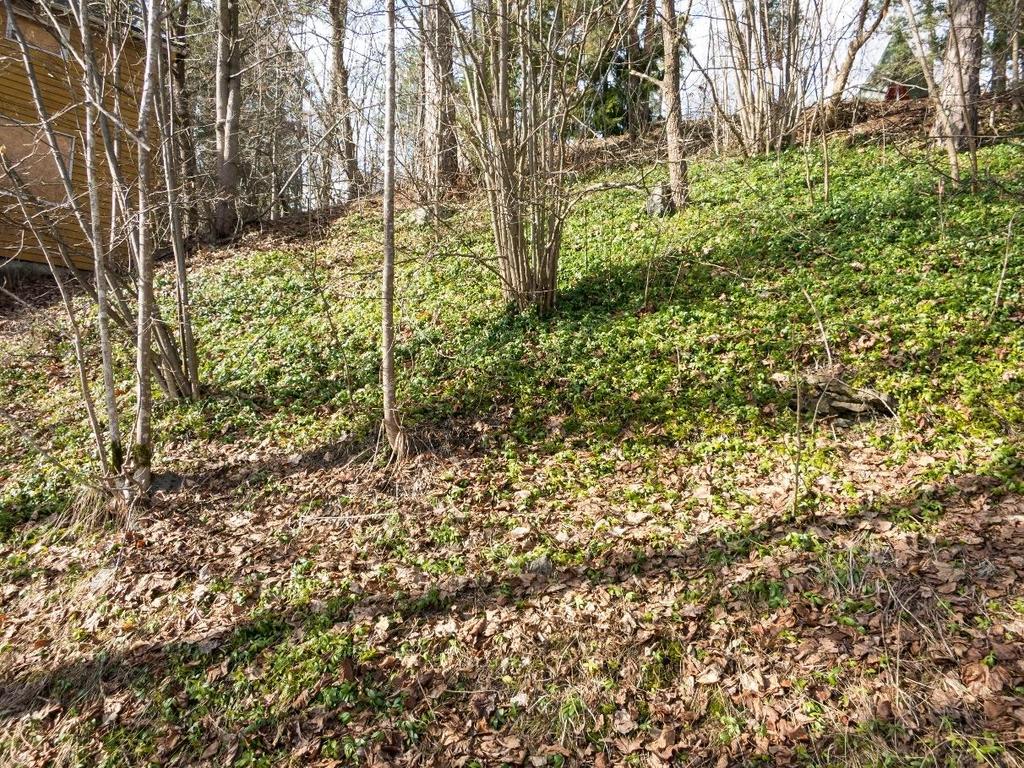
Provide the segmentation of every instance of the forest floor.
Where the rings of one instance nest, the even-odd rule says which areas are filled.
[[[0,423],[0,759],[3,765],[434,765],[439,766],[1024,765],[1024,385],[1024,251],[1015,235],[1024,183],[1024,148],[1001,144],[981,150],[979,189],[951,193],[918,147],[833,146],[827,201],[818,152],[693,164],[692,206],[672,219],[649,219],[627,170],[599,179],[624,184],[586,196],[567,223],[558,310],[549,318],[508,315],[486,267],[489,230],[484,212],[467,201],[443,227],[400,227],[399,324],[400,402],[415,451],[404,467],[387,467],[380,447],[378,370],[380,213],[370,201],[315,235],[280,228],[197,254],[191,267],[206,394],[194,404],[159,403],[158,491],[149,507],[108,521],[73,469],[87,466],[87,434],[76,398],[73,358],[59,307],[43,295],[0,312],[0,400],[15,422]],[[794,410],[794,376],[826,369],[850,384],[891,394],[895,408],[859,421]]]

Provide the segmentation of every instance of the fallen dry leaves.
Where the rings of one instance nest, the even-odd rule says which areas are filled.
[[[290,764],[345,764],[322,753],[331,738],[373,736],[357,753],[366,765],[602,765],[739,764],[759,755],[777,765],[804,759],[836,760],[855,734],[863,754],[915,753],[927,747],[956,760],[968,760],[967,738],[1000,744],[1008,761],[1024,733],[1022,616],[1006,608],[1022,598],[1024,498],[994,493],[992,477],[961,477],[924,495],[943,509],[934,526],[896,525],[900,511],[916,509],[928,456],[895,466],[863,443],[847,447],[842,475],[817,483],[819,514],[795,522],[785,518],[792,481],[784,471],[739,473],[746,507],[758,516],[739,540],[723,536],[723,523],[705,504],[715,488],[703,469],[664,478],[684,493],[684,502],[663,505],[659,514],[617,514],[616,490],[639,482],[643,469],[625,462],[603,491],[575,499],[541,499],[529,509],[494,502],[496,489],[513,481],[470,449],[443,457],[420,456],[397,477],[343,463],[299,460],[267,450],[209,445],[207,455],[177,458],[184,480],[124,533],[36,544],[33,576],[4,583],[0,639],[6,646],[1,711],[8,731],[20,735],[5,746],[8,764],[40,765],[60,759],[67,743],[98,756],[104,734],[119,726],[151,728],[160,763],[223,765],[254,747]],[[251,618],[256,601],[283,594],[298,563],[322,580],[325,591],[344,583],[353,601],[338,627],[363,634],[368,661],[345,659],[335,673],[343,683],[371,679],[402,694],[403,717],[314,705],[326,679],[278,703],[279,727],[239,737],[212,717],[198,744],[148,710],[134,682],[140,672],[157,681],[166,674],[170,649],[185,644],[212,658],[201,677],[216,687],[240,672],[217,650]],[[301,642],[306,630],[298,617],[284,642]],[[531,567],[540,543],[547,547],[547,567]],[[273,489],[245,483],[257,474],[274,478]],[[401,720],[422,724],[414,741],[405,736]],[[428,566],[455,558],[460,565],[446,574]],[[449,491],[456,476],[468,491],[453,499]],[[277,596],[269,604],[289,616],[288,600]],[[243,673],[257,678],[268,673],[255,662]],[[853,483],[857,497],[834,490]],[[520,558],[514,568],[494,553]],[[316,508],[315,519],[295,511]],[[400,533],[401,548],[386,546]]]

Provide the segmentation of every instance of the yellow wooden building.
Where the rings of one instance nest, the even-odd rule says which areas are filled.
[[[62,242],[75,268],[92,269],[92,253],[75,212],[76,208],[88,217],[89,201],[82,132],[85,118],[83,77],[74,55],[63,49],[61,38],[80,48],[80,31],[72,27],[70,18],[57,34],[50,20],[29,3],[18,3],[13,21],[0,4],[0,23],[4,32],[0,45],[0,145],[4,154],[0,169],[0,265],[17,260],[46,263],[45,255],[36,233],[42,233],[51,255],[61,265],[57,242]],[[122,130],[133,128],[137,120],[137,88],[144,59],[144,43],[132,29],[122,35],[120,40],[108,41],[102,24],[95,24],[93,37],[98,59],[118,48],[119,86],[106,88],[104,107],[120,117]],[[96,173],[104,235],[104,250],[113,262],[124,262],[128,252],[125,236],[111,222],[117,220],[112,214],[112,187],[106,154],[97,134]],[[69,171],[73,195],[70,199],[51,146],[47,141],[15,31],[15,24],[28,45],[32,67],[63,163]],[[122,133],[116,143],[122,179],[131,186],[136,180],[133,145]],[[37,226],[26,227],[26,209]]]

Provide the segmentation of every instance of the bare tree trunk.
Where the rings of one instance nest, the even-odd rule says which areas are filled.
[[[654,65],[658,44],[658,38],[659,32],[657,28],[659,14],[657,6],[657,0],[640,0],[643,6],[644,29],[641,36],[642,58],[645,73],[649,74]],[[648,118],[650,118],[650,110],[648,106]]]
[[[1010,43],[1009,20],[1006,15],[1008,9],[993,4],[988,10],[992,21],[993,33],[991,48],[992,60],[991,89],[993,93],[997,95],[1005,93],[1007,86],[1007,61],[1010,49]]]
[[[166,190],[167,212],[170,228],[172,250],[175,258],[175,288],[178,334],[178,345],[185,369],[182,373],[182,388],[183,394],[194,399],[198,396],[199,381],[198,358],[193,331],[186,265],[186,249],[182,221],[182,208],[179,204],[181,188],[179,178],[179,132],[175,124],[175,112],[170,102],[173,97],[173,85],[164,76],[163,67],[158,67],[158,81],[159,89],[154,101],[162,139],[162,163]],[[165,94],[169,94],[171,98],[165,98]]]
[[[383,203],[384,213],[384,246],[382,278],[382,373],[383,423],[388,441],[394,457],[399,460],[403,458],[405,450],[405,439],[397,406],[394,355],[394,273],[395,251],[395,127],[396,105],[395,0],[387,0],[387,27],[385,130],[384,187]]]
[[[201,219],[199,211],[200,205],[196,188],[199,174],[191,110],[191,95],[188,88],[186,72],[187,48],[187,30],[191,0],[182,0],[178,13],[174,18],[169,39],[174,41],[174,47],[168,46],[168,53],[171,59],[170,68],[172,79],[171,89],[172,113],[177,127],[175,144],[177,149],[178,163],[183,172],[183,225],[186,236],[200,232],[201,222],[209,222],[209,210]]]
[[[217,0],[217,47],[215,104],[217,149],[217,196],[214,215],[214,234],[218,239],[233,235],[238,224],[237,195],[240,176],[239,155],[241,56],[239,33],[239,0]]]
[[[104,400],[110,456],[110,468],[115,475],[120,475],[125,459],[115,387],[109,309],[106,254],[103,248],[102,215],[100,203],[96,151],[97,109],[91,100],[86,100],[86,109],[84,143],[87,180],[89,191],[89,212],[97,305],[97,323],[99,335]],[[95,87],[98,83],[92,52],[91,24],[80,24],[80,30],[87,81]],[[85,0],[79,0],[78,18],[89,18]]]
[[[1012,29],[1011,38],[1011,55],[1013,84],[1015,88],[1020,88],[1022,75],[1021,68],[1021,26],[1024,21],[1022,17],[1022,0],[1013,0],[1013,9],[1011,19],[1011,25]]]
[[[662,100],[666,111],[665,120],[669,177],[669,185],[676,210],[682,210],[686,205],[688,193],[688,168],[685,152],[680,91],[679,57],[680,53],[680,32],[678,28],[674,0],[662,0],[662,29],[664,49],[664,74],[661,84]]]
[[[656,13],[654,9],[654,0],[626,0],[621,17],[621,23],[624,27],[622,37],[624,43],[626,63],[626,117],[627,129],[632,137],[640,136],[650,128],[652,116],[647,91],[644,86],[644,77],[651,77],[650,71],[653,58],[653,45],[655,37]],[[641,23],[645,25],[641,35]]]
[[[447,0],[425,0],[422,4],[423,55],[421,147],[424,164],[423,177],[428,202],[436,205],[451,186],[458,172],[454,106],[452,94],[453,71],[451,19],[449,13],[440,6]]]
[[[871,5],[871,0],[862,0],[857,16],[856,31],[848,46],[845,58],[841,64],[832,85],[831,94],[828,100],[829,108],[834,111],[839,105],[845,93],[854,64],[859,53],[863,47],[873,36],[887,16],[890,8],[890,0],[885,0],[869,26],[867,20]]]
[[[593,53],[595,45],[607,45],[609,35],[598,28],[600,4],[596,1],[550,6],[535,0],[509,1],[481,0],[471,3],[467,28],[456,18],[453,10],[445,4],[458,40],[466,77],[467,145],[480,172],[487,197],[497,262],[494,268],[508,303],[521,312],[533,308],[543,315],[555,307],[563,224],[571,203],[564,187],[567,174],[565,140],[567,125],[584,95],[577,86],[585,76],[587,52]]]
[[[154,110],[160,47],[160,26],[162,7],[160,0],[150,0],[145,25],[146,51],[141,94],[139,99],[137,132],[138,138],[138,239],[136,386],[136,416],[132,466],[133,478],[141,495],[147,493],[150,485],[153,448],[152,423],[152,382],[151,375],[153,330],[155,315],[153,242],[150,205],[152,157],[150,128]]]
[[[941,142],[943,132],[948,130],[952,141],[958,150],[975,146],[978,130],[977,100],[980,94],[980,74],[983,52],[983,37],[986,0],[951,0],[949,7],[950,29],[944,58],[942,77],[939,89],[940,103],[949,120],[936,120],[932,134]]]
[[[134,129],[127,128],[121,109],[120,88],[110,88],[112,108],[104,107],[104,83],[118,83],[123,49],[114,47],[112,55],[100,59],[108,69],[101,78],[97,70],[97,58],[94,50],[83,46],[82,52],[75,54],[75,71],[83,76],[81,83],[89,102],[97,107],[95,115],[103,142],[105,158],[113,189],[109,249],[120,248],[120,229],[128,229],[125,237],[130,255],[138,263],[139,239],[138,217],[132,207],[128,191],[130,186],[125,179],[118,161],[121,156],[118,134],[122,132],[133,135],[133,144],[141,143]],[[65,200],[87,242],[92,243],[95,230],[73,187],[70,168],[59,148],[53,126],[28,48],[15,22],[11,28],[22,53],[22,63],[42,129],[65,194]],[[151,357],[152,374],[169,397],[176,398],[180,392],[176,382],[165,377],[161,364],[180,382],[182,378],[178,351],[155,315],[154,329],[160,342],[159,357]],[[136,329],[125,293],[126,282],[107,270],[108,315],[117,327],[135,336]],[[64,267],[77,276],[77,271],[71,263],[66,245],[58,236],[57,245]],[[62,30],[62,24],[45,5],[41,7],[54,29]],[[95,300],[98,296],[91,285],[83,283],[82,287]],[[85,14],[85,8],[71,4],[71,14]],[[71,40],[61,37],[65,50],[72,51]],[[80,15],[75,19],[79,30],[85,17]],[[105,44],[110,45],[112,39],[109,26]],[[91,36],[85,36],[82,43],[91,43]],[[146,137],[146,143],[153,141],[153,137]]]
[[[640,17],[638,0],[626,0],[620,22],[623,26],[623,38],[626,63],[625,97],[626,105],[626,123],[628,132],[635,137],[641,135],[646,129],[650,119],[644,120],[641,97],[643,86],[641,77],[642,69],[641,58]]]
[[[960,170],[957,145],[955,140],[950,116],[942,100],[940,90],[934,76],[933,58],[929,48],[925,47],[912,5],[910,0],[901,0],[911,30],[916,56],[927,84],[930,99],[935,108],[937,118],[936,127],[943,126],[938,139],[945,148],[950,165],[950,175],[957,184],[960,180]]]
[[[1022,10],[1024,10],[1024,0],[1012,0],[1012,5],[1010,13],[1010,40],[1009,45],[1010,67],[1009,75],[1012,79],[1012,85],[1014,93],[1012,104],[1013,111],[1019,111],[1022,106],[1022,100],[1020,90],[1022,83],[1022,75],[1021,26],[1024,21],[1022,17]]]
[[[801,71],[801,58],[813,45],[818,25],[806,22],[798,0],[784,0],[771,4],[754,0],[719,0],[725,33],[726,64],[734,81],[732,92],[735,96],[736,110],[722,116],[729,123],[735,121],[745,153],[777,151],[792,141],[803,102],[806,73]]]
[[[359,196],[364,186],[364,180],[359,169],[352,122],[353,108],[349,92],[349,73],[346,63],[346,39],[348,19],[348,0],[329,0],[329,11],[332,28],[331,50],[332,54],[332,90],[331,99],[338,122],[338,142],[346,183],[346,198],[350,200]]]
[[[154,238],[153,173],[163,151],[170,213],[177,254],[183,252],[175,193],[177,188],[170,102],[161,90],[166,81],[161,71],[164,64],[161,26],[164,21],[162,3],[156,0],[148,7],[144,25],[145,57],[139,99],[123,99],[138,109],[134,126],[126,122],[116,86],[124,48],[120,47],[116,21],[107,26],[101,56],[97,56],[86,0],[77,0],[66,7],[80,38],[80,44],[67,37],[63,26],[46,6],[40,6],[53,26],[69,60],[65,71],[69,87],[81,87],[84,94],[83,136],[86,188],[83,196],[73,186],[69,161],[62,155],[28,47],[15,22],[11,31],[21,50],[23,67],[45,140],[65,194],[66,203],[93,256],[94,284],[85,288],[96,302],[105,428],[101,428],[89,389],[88,360],[79,344],[77,325],[74,332],[83,398],[96,441],[104,474],[104,487],[133,499],[147,492],[153,451],[152,412],[154,379],[173,399],[188,391],[195,378],[184,375],[178,346],[159,315],[154,295]],[[113,372],[113,330],[122,331],[134,346],[136,368],[134,439],[130,452],[124,446]],[[33,198],[31,216],[22,196],[18,198],[66,303],[71,324],[77,323],[59,266],[73,270],[67,245],[45,206]],[[126,239],[134,270],[130,282],[108,267],[110,249],[120,249]],[[113,206],[109,241],[103,227],[100,192],[104,185],[111,186]],[[129,155],[138,173],[129,185],[118,162]],[[121,153],[117,135],[128,136],[135,149],[129,153]],[[133,287],[136,297],[134,322],[129,292]],[[183,342],[183,349],[193,349],[189,367],[195,371],[194,348]],[[184,288],[184,275],[179,272],[179,289]],[[99,173],[105,161],[108,178]],[[55,264],[54,250],[64,264]],[[14,15],[7,0],[8,16]]]
[[[75,353],[79,387],[90,428],[97,450],[97,456],[104,474],[109,472],[110,466],[104,448],[103,435],[96,412],[95,404],[90,391],[85,352],[71,294],[66,286],[59,267],[53,258],[46,237],[56,235],[56,228],[48,220],[45,227],[33,225],[31,229],[58,288],[69,324],[73,347]],[[38,200],[32,199],[23,180],[8,161],[4,150],[0,147],[0,165],[11,184],[12,190],[26,221],[31,221],[33,217],[32,209],[38,207]],[[19,31],[14,35],[19,43],[24,43]]]

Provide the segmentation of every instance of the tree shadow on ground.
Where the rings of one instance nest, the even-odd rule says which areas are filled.
[[[878,250],[922,248],[922,262],[937,260],[934,269],[955,274],[961,267],[929,250],[938,230],[921,228],[921,222],[949,216],[942,234],[952,244],[969,233],[969,223],[953,217],[954,200],[944,213],[936,195],[908,184],[906,189],[888,190],[883,202],[861,195],[808,209],[805,217],[777,218],[777,205],[749,213],[749,228],[736,221],[736,228],[750,233],[706,252],[704,243],[682,242],[670,227],[655,253],[596,254],[592,267],[561,290],[557,311],[549,318],[503,317],[470,325],[462,335],[459,354],[433,377],[460,383],[426,399],[409,394],[411,423],[430,426],[454,417],[494,423],[521,442],[556,450],[574,436],[595,436],[612,439],[674,422],[683,430],[696,414],[736,419],[738,426],[788,431],[789,421],[773,418],[788,397],[770,382],[772,367],[812,366],[826,358],[819,331],[818,303],[827,295],[839,307],[856,305],[860,314],[880,320],[877,330],[892,333],[892,354],[899,356],[908,331],[896,325],[888,302],[900,291],[908,301],[930,298],[916,269],[877,274],[860,265],[853,271],[845,260],[853,246],[868,261],[862,242]],[[926,375],[943,360],[998,338],[991,327],[976,323],[966,332],[933,347],[934,360],[915,350],[900,362],[906,370]],[[857,361],[862,356],[845,348],[863,332],[842,316],[825,316],[829,343],[841,362]],[[865,364],[867,377],[886,369],[878,360]],[[750,335],[739,339],[728,332],[750,327]],[[912,339],[914,348],[932,340]]]
[[[877,523],[903,525],[955,515],[970,538],[910,540],[905,555],[894,554],[896,544],[882,537],[856,573],[876,573],[881,595],[904,622],[920,629],[920,636],[897,649],[920,665],[951,645],[949,623],[966,625],[987,619],[987,601],[1012,596],[1021,579],[1019,511],[992,507],[991,487],[1006,480],[994,471],[977,478],[962,478],[938,492],[918,491],[847,517],[793,520],[776,514],[745,530],[638,553],[628,545],[595,555],[581,565],[533,574],[481,573],[454,587],[433,584],[412,595],[383,590],[354,598],[342,594],[333,608],[278,606],[183,642],[141,644],[128,652],[101,653],[51,669],[11,673],[3,679],[0,714],[8,723],[27,717],[54,728],[88,711],[102,724],[104,699],[116,693],[166,682],[176,703],[174,718],[146,709],[125,713],[118,727],[140,730],[150,724],[175,725],[200,709],[215,723],[219,706],[198,700],[188,684],[205,681],[226,698],[232,694],[227,681],[261,658],[260,654],[323,627],[347,629],[357,615],[402,617],[403,622],[386,631],[388,642],[399,648],[410,627],[451,617],[463,625],[499,607],[536,611],[539,598],[606,585],[650,586],[702,576],[702,597],[692,607],[684,638],[689,643],[718,642],[711,634],[715,611],[732,605],[737,634],[747,632],[769,613],[774,579],[781,581],[784,598],[802,606],[790,631],[803,641],[818,642],[822,633],[842,648],[843,660],[853,660],[859,629],[807,609],[800,580],[765,576],[756,589],[734,580],[735,566],[749,564],[794,533],[805,534],[812,525],[825,532],[821,546],[830,553],[830,536],[884,533]],[[504,318],[468,327],[462,339],[489,354],[460,358],[437,372],[467,385],[443,398],[440,408],[412,413],[419,422],[442,433],[453,424],[496,418],[507,408],[527,412],[518,441],[530,446],[537,437],[550,451],[579,435],[602,434],[614,440],[628,429],[663,423],[677,410],[711,412],[724,402],[743,408],[744,419],[761,422],[764,408],[783,398],[767,386],[765,371],[735,370],[714,381],[678,381],[669,350],[647,389],[614,378],[639,364],[633,349],[592,375],[586,374],[600,348],[580,343],[610,330],[633,331],[635,323],[614,324],[617,319],[640,319],[664,305],[697,310],[746,289],[744,281],[714,267],[697,265],[682,276],[672,259],[604,265],[579,280],[565,293],[561,311],[553,319]],[[489,710],[466,726],[461,698],[484,664],[446,679],[441,701],[424,698],[421,671],[446,678],[443,669],[400,669],[378,656],[356,664],[351,653],[329,660],[325,675],[359,680],[355,704],[333,704],[317,690],[304,705],[256,716],[244,739],[261,752],[300,747],[296,731],[341,735],[356,727],[344,717],[365,717],[386,734],[384,743],[412,752],[414,739],[399,726],[393,700],[404,699],[400,709],[414,716],[446,705],[459,712],[465,753],[480,749],[490,730],[508,733],[515,725],[488,726]],[[1008,666],[1008,678],[982,679],[970,698],[935,706],[879,728],[882,741],[907,737],[919,746],[942,721],[956,722],[961,732],[980,738],[988,731],[1006,733],[1005,716],[978,697],[1001,701],[1021,682],[1018,662],[995,655],[990,669]],[[778,248],[759,234],[744,245],[743,277],[758,268],[796,270],[802,250],[778,264],[763,256]],[[798,744],[826,755],[835,743],[800,723],[790,735],[773,734],[774,745],[794,750]],[[956,555],[954,593],[942,592],[950,577],[931,567],[938,548]],[[344,460],[344,452],[321,447],[302,456],[294,466],[305,467]],[[195,742],[174,747],[192,761],[217,743],[200,727]],[[196,481],[220,491],[238,485],[234,467]],[[967,665],[979,661],[954,654],[940,668],[965,678]],[[790,352],[779,335],[753,343],[757,353]],[[813,313],[798,295],[785,310],[811,327]],[[672,625],[635,644],[633,652],[684,631]],[[468,641],[490,657],[503,653],[496,641],[475,635]],[[306,388],[290,392],[304,409],[302,398],[324,384],[312,378]],[[730,656],[722,672],[730,676],[740,671],[740,660]],[[255,472],[274,473],[281,462],[256,462]],[[758,749],[751,742],[736,748],[740,762]],[[602,746],[620,756],[623,749],[606,733]],[[704,753],[729,754],[730,744],[707,745]],[[419,736],[421,742],[439,735],[440,721]],[[211,527],[203,535],[228,538],[228,529]],[[693,728],[718,716],[704,709]],[[262,405],[270,415],[281,407],[271,398]],[[729,701],[735,693],[723,684],[720,695]],[[555,339],[547,348],[539,343],[541,333]],[[995,630],[980,626],[982,640]],[[515,420],[497,426],[517,429]],[[228,677],[216,677],[225,663]],[[565,418],[553,428],[547,420]],[[973,637],[966,649],[977,652]]]
[[[814,756],[827,762],[849,754],[925,756],[960,764],[974,745],[991,745],[1009,761],[1022,758],[1016,745],[1024,661],[1012,627],[992,612],[1020,596],[1024,570],[1019,553],[1024,542],[1024,499],[1009,490],[1024,480],[1019,462],[1009,458],[974,475],[959,476],[938,487],[913,487],[901,496],[863,506],[851,515],[769,516],[739,535],[726,532],[653,548],[625,546],[595,555],[580,565],[522,574],[482,573],[447,583],[429,582],[418,592],[340,590],[301,605],[275,604],[178,642],[146,643],[4,676],[0,684],[0,719],[9,729],[20,723],[87,742],[90,733],[188,733],[189,739],[161,739],[161,760],[228,762],[239,748],[257,755],[314,757],[331,739],[374,734],[362,753],[385,764],[415,764],[426,755],[442,764],[461,758],[521,763],[523,754],[556,742],[554,722],[543,735],[521,731],[523,720],[499,713],[503,694],[496,690],[468,701],[477,716],[466,718],[467,695],[493,683],[488,660],[504,653],[509,623],[491,636],[484,620],[498,610],[510,612],[512,625],[557,611],[562,603],[618,594],[612,608],[639,616],[631,632],[582,623],[561,640],[538,634],[533,651],[541,664],[554,664],[561,653],[589,654],[607,646],[634,660],[685,647],[654,688],[644,689],[639,669],[623,672],[616,684],[629,694],[616,701],[653,736],[663,728],[678,729],[679,754],[698,761],[724,756],[732,765],[771,758],[777,765]],[[604,751],[616,764],[648,741],[631,746],[609,719],[594,721],[594,732],[564,735],[569,758],[582,765]],[[721,739],[721,712],[744,712],[756,721],[774,711],[772,727],[745,738]],[[742,683],[750,669],[789,671],[803,657],[807,688]],[[686,603],[660,619],[643,619],[667,585],[682,587],[700,584]],[[291,684],[281,665],[301,670],[313,660],[316,668],[286,702],[277,702],[275,685]],[[446,669],[432,655],[450,644],[455,636],[476,661]],[[851,699],[858,689],[825,682],[851,664],[855,677],[881,681]],[[833,728],[798,713],[805,700],[838,717]],[[690,692],[677,703],[674,723],[659,709],[670,692]],[[693,674],[717,658],[716,677],[694,689]],[[418,650],[417,665],[402,664],[393,655],[410,642]],[[375,652],[355,625],[376,627]],[[794,545],[810,533],[815,533],[813,548]],[[455,628],[453,637],[438,630],[449,621]],[[269,695],[265,707],[252,699]],[[893,678],[891,659],[901,664]]]
[[[789,370],[795,361],[812,368],[821,357],[815,308],[798,290],[805,280],[831,280],[836,260],[820,250],[822,238],[841,241],[870,229],[882,242],[897,242],[904,224],[937,215],[937,200],[912,189],[891,192],[884,207],[860,198],[810,212],[808,221],[784,224],[782,230],[753,226],[749,237],[709,256],[668,239],[650,259],[606,255],[564,289],[557,312],[550,318],[510,315],[471,319],[458,327],[452,355],[431,357],[437,339],[415,335],[398,349],[399,363],[411,372],[424,365],[426,370],[403,376],[405,421],[415,450],[439,456],[464,450],[483,455],[498,445],[549,454],[575,445],[636,439],[667,445],[698,438],[713,425],[780,438],[793,430],[786,409],[792,393],[781,391],[771,378],[773,367]],[[319,353],[307,360],[291,359],[295,375],[287,386],[269,383],[256,390],[233,384],[211,392],[203,407],[214,412],[241,405],[255,422],[331,415],[346,408],[348,434],[306,448],[295,463],[271,457],[255,468],[284,478],[297,470],[346,464],[355,455],[373,455],[379,446],[377,408],[372,400],[353,400],[352,392],[375,392],[377,370],[364,360],[357,365]],[[1000,333],[1001,324],[974,323],[945,341],[913,339],[914,353],[901,351],[901,328],[891,327],[893,351],[904,371],[931,377],[944,360],[956,359],[968,347],[983,347]],[[917,290],[922,277],[913,271],[884,278],[858,276],[856,285],[829,286],[829,292],[854,295],[859,306],[877,300],[879,317],[884,318],[884,294],[900,285]],[[850,333],[839,318],[828,321],[832,347],[842,361]],[[758,317],[743,317],[755,278],[774,298],[757,307]],[[755,326],[741,338],[720,338],[733,320]],[[700,338],[686,336],[696,319],[721,315],[721,327],[704,319]],[[864,376],[884,375],[888,363],[871,360],[864,365]],[[967,225],[951,219],[945,233],[957,238]],[[772,217],[764,213],[751,216],[755,222]],[[340,366],[348,372],[344,378],[335,375]],[[794,341],[792,328],[803,329]]]
[[[850,251],[924,248],[938,241],[940,227],[921,227],[921,222],[943,222],[942,235],[955,242],[973,225],[953,215],[963,198],[940,199],[921,177],[868,196],[858,184],[848,189],[837,166],[832,202],[809,207],[800,215],[782,215],[803,196],[802,179],[777,181],[785,191],[730,221],[726,239],[706,253],[707,243],[686,242],[670,222],[653,247],[643,224],[635,246],[594,254],[583,274],[566,279],[555,314],[549,318],[506,315],[465,320],[443,339],[428,327],[401,342],[396,350],[402,371],[400,395],[409,430],[426,450],[442,450],[463,440],[475,440],[479,422],[523,445],[537,443],[550,452],[579,436],[611,439],[676,421],[686,430],[685,414],[731,412],[742,426],[789,429],[787,422],[770,418],[770,412],[787,399],[770,383],[767,361],[792,366],[794,355],[810,365],[820,356],[816,309],[800,292],[804,284],[866,307],[877,300],[880,318],[896,286],[916,292],[922,277],[913,270],[879,277],[867,270],[850,277],[847,261]],[[224,401],[238,402],[251,410],[254,436],[260,434],[260,422],[307,418],[350,410],[356,443],[371,439],[376,425],[377,353],[368,346],[352,346],[350,358],[332,357],[332,346],[323,340],[310,346],[280,348],[264,341],[266,357],[279,357],[288,367],[289,376],[253,385],[222,384],[204,406],[215,421]],[[755,289],[765,294],[757,310],[758,336],[740,340],[712,338],[730,323],[730,311],[753,324],[748,299]],[[715,210],[730,188],[715,188],[693,202],[692,216],[700,220]],[[841,317],[825,318],[838,351],[852,332]],[[251,426],[228,418],[225,427],[243,437]],[[686,332],[703,318],[704,338],[693,339]],[[576,233],[565,247],[580,248],[588,233]],[[773,178],[772,163],[765,161],[755,175]],[[435,309],[428,298],[414,306],[425,314]],[[717,314],[722,317],[721,328],[708,327]],[[901,329],[893,327],[894,346],[899,346]],[[651,315],[665,326],[653,333]]]
[[[51,276],[43,274],[8,275],[0,267],[0,306],[0,320],[13,322],[23,319],[27,316],[56,305],[60,302],[60,294]]]

